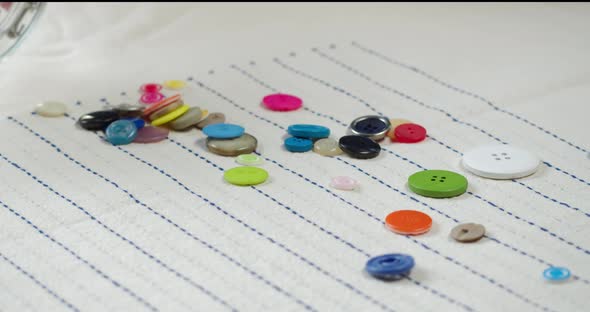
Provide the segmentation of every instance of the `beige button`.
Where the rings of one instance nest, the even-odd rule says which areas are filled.
[[[321,155],[326,156],[335,156],[343,154],[343,151],[340,149],[339,144],[335,139],[331,138],[322,138],[324,139],[317,140],[314,144],[313,151]]]
[[[45,117],[56,117],[63,116],[66,112],[66,107],[64,103],[55,101],[46,101],[37,105],[35,111],[38,114]]]
[[[203,129],[205,126],[213,124],[224,123],[225,121],[225,117],[223,113],[211,113],[204,119],[197,123],[196,127],[199,129]]]
[[[186,129],[197,124],[197,123],[201,121],[202,112],[199,107],[192,107],[184,114],[170,123],[171,128],[175,130],[181,130]]]
[[[396,127],[402,124],[411,123],[412,123],[411,121],[404,119],[390,119],[391,128],[390,129],[387,134],[388,138],[389,136],[391,140],[395,140],[395,136],[394,131]]]
[[[246,133],[243,134],[243,135],[237,138],[231,139],[207,139],[207,148],[212,152],[219,155],[226,156],[235,156],[243,154],[248,154],[254,152],[257,146],[257,139],[254,137]]]
[[[149,119],[152,121],[161,117],[175,110],[184,104],[182,100],[178,100],[169,105],[166,106],[156,111],[150,115],[149,114]]]
[[[485,227],[482,225],[474,223],[463,223],[465,224],[460,224],[453,228],[451,232],[451,237],[460,242],[473,242],[478,240],[485,235]]]

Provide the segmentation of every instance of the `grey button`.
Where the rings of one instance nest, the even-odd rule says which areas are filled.
[[[205,126],[213,124],[224,123],[225,121],[225,115],[222,113],[212,113],[195,125],[199,129],[203,129]]]
[[[229,139],[214,139],[208,138],[206,142],[208,150],[212,152],[219,155],[226,156],[237,156],[243,154],[247,154],[251,153],[256,150],[257,144],[257,139],[254,137],[246,133],[243,134],[243,135],[237,138]]]
[[[389,119],[381,116],[371,115],[360,117],[352,121],[350,128],[353,133],[361,136],[368,137],[376,141],[382,140],[390,129],[391,125]]]
[[[181,116],[170,123],[170,126],[175,130],[181,130],[186,129],[195,125],[201,121],[202,112],[199,107],[191,107],[186,113]]]
[[[460,224],[453,228],[451,232],[451,237],[460,242],[473,242],[478,240],[485,235],[485,227],[482,225],[474,223],[463,223],[465,224]]]

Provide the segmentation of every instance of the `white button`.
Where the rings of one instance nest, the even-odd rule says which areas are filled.
[[[511,179],[524,177],[532,174],[536,171],[540,164],[540,159],[534,155],[527,151],[513,146],[497,144],[487,145],[478,147],[465,153],[462,160],[463,167],[474,174],[482,177],[494,179]]]

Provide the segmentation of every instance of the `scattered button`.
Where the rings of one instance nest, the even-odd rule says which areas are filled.
[[[413,257],[403,254],[387,254],[371,258],[366,264],[365,269],[369,274],[378,279],[391,280],[398,280],[408,275],[415,264]]]
[[[340,149],[338,142],[335,139],[331,138],[322,138],[324,139],[320,139],[315,142],[313,147],[313,151],[321,155],[326,156],[335,156],[340,155],[344,152]]]
[[[389,119],[391,127],[387,134],[388,138],[389,136],[392,141],[395,141],[395,128],[401,124],[412,123],[411,121],[404,119]]]
[[[181,100],[178,100],[174,102],[173,102],[168,105],[162,107],[149,115],[148,119],[150,120],[154,120],[168,114],[177,109],[185,103]]]
[[[243,186],[256,185],[265,182],[268,177],[268,174],[266,170],[257,167],[244,166],[240,167],[236,167],[225,171],[224,175],[224,179],[228,182],[235,185]]]
[[[426,214],[419,211],[411,210],[399,210],[391,213],[386,217],[385,222],[388,228],[394,232],[399,234],[408,235],[417,235],[425,233],[429,231],[432,225],[432,219]]]
[[[262,164],[263,161],[261,157],[255,154],[242,154],[236,157],[236,162],[239,164],[246,166],[256,166]]]
[[[245,133],[237,138],[227,139],[217,139],[207,138],[206,144],[209,151],[219,155],[226,156],[235,156],[243,154],[248,154],[254,152],[257,146],[257,139],[251,135]]]
[[[143,114],[144,117],[148,117],[153,113],[159,110],[164,107],[169,105],[179,100],[180,100],[180,96],[181,95],[177,94],[176,95],[163,99],[160,101],[147,107],[144,111]]]
[[[83,128],[87,130],[91,130],[93,131],[98,130],[102,130],[106,129],[108,125],[120,118],[117,112],[113,110],[107,110],[105,111],[98,111],[86,114],[81,116],[78,121],[79,125]]]
[[[202,129],[203,133],[209,138],[216,139],[231,139],[239,137],[244,134],[244,128],[238,125],[225,123],[217,123],[219,124],[208,125]]]
[[[267,108],[274,111],[290,111],[298,109],[302,106],[302,100],[296,96],[285,94],[273,94],[263,97],[262,104]]]
[[[146,126],[138,130],[137,136],[135,138],[133,142],[138,143],[152,143],[161,141],[167,138],[170,130],[160,127]]]
[[[156,103],[160,101],[166,97],[162,94],[157,92],[158,93],[145,93],[140,97],[140,101],[146,104],[151,104]]]
[[[186,87],[186,82],[181,80],[168,80],[164,82],[164,85],[167,89],[178,90],[182,89]]]
[[[202,120],[202,110],[198,107],[191,107],[187,112],[180,117],[170,123],[170,126],[175,130],[183,130],[196,125],[196,124]]]
[[[305,152],[310,151],[313,147],[313,141],[310,140],[305,138],[292,137],[288,137],[284,142],[285,147],[288,151],[293,152]]]
[[[120,117],[137,117],[141,116],[145,108],[145,106],[137,105],[126,103],[122,103],[112,108],[112,109],[118,113]]]
[[[395,141],[402,143],[416,143],[421,141],[426,138],[426,129],[418,124],[410,123],[405,123],[407,124],[402,124],[396,127],[394,130]]]
[[[118,120],[113,122],[107,127],[105,132],[107,140],[114,145],[122,145],[131,143],[136,137],[138,131],[133,121],[127,120]]]
[[[545,270],[544,269],[543,276],[547,279],[553,281],[560,281],[567,280],[571,275],[570,271],[566,268],[562,267],[551,267]]]
[[[127,117],[128,118],[123,118],[123,120],[128,120],[133,122],[138,130],[144,127],[145,125],[145,121],[142,119],[141,118]]]
[[[35,111],[38,114],[45,117],[58,117],[62,116],[66,113],[67,109],[65,104],[61,102],[53,101],[46,101],[41,103],[40,103],[36,106]]]
[[[196,126],[198,129],[202,129],[207,126],[209,125],[223,123],[225,122],[225,115],[221,113],[210,113],[212,114],[208,114],[206,118],[197,123]]]
[[[297,124],[293,125],[290,125],[287,130],[289,134],[296,137],[312,139],[316,139],[325,138],[330,135],[330,130],[324,126],[305,124]]]
[[[528,151],[512,146],[500,144],[492,144],[478,147],[465,153],[462,160],[463,167],[474,174],[485,178],[498,179],[512,179],[524,177],[532,174],[536,172],[540,164],[540,159]]]
[[[350,128],[353,133],[357,135],[364,136],[368,137],[376,141],[382,140],[390,129],[391,125],[388,119],[384,117],[371,115],[369,116],[363,116],[356,119],[351,122]]]
[[[465,177],[457,173],[444,170],[426,170],[417,172],[411,175],[408,180],[408,187],[415,193],[423,196],[437,198],[447,198],[462,195],[467,189],[468,183]]]
[[[154,83],[145,83],[147,84],[143,84],[140,88],[141,91],[145,93],[156,93],[162,89],[162,87],[160,84]]]
[[[339,146],[341,150],[351,157],[361,159],[367,159],[374,158],[378,156],[381,150],[381,146],[371,139],[366,137],[355,135],[347,135],[349,136],[344,136],[339,139]]]
[[[152,126],[157,126],[165,124],[179,117],[185,113],[187,110],[188,112],[189,106],[187,105],[182,105],[177,109],[151,122]]]
[[[332,178],[331,183],[330,185],[334,188],[341,190],[346,190],[348,191],[353,190],[358,186],[358,182],[355,180],[349,177],[343,176],[339,176]]]
[[[482,225],[474,223],[463,223],[465,224],[460,224],[454,227],[451,232],[451,236],[457,241],[462,242],[474,242],[480,239],[484,236],[485,232],[485,227]]]

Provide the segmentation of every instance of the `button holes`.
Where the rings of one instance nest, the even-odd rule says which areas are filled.
[[[507,153],[501,153],[501,155],[507,155]]]
[[[505,157],[506,160],[507,158],[507,160],[512,158],[510,157]]]
[[[432,178],[434,179],[431,179],[431,181],[435,181],[437,179]]]
[[[443,179],[439,180],[439,182],[446,182],[444,181],[446,180]]]
[[[432,176],[433,178],[437,178],[437,176]]]
[[[494,158],[497,160],[502,160],[499,158]]]
[[[444,177],[441,177],[441,179],[446,179],[446,176],[442,176]]]
[[[499,156],[495,153],[490,154],[493,156]]]
[[[469,230],[464,228],[460,230],[462,231],[460,232],[464,233],[468,233],[469,231]]]

